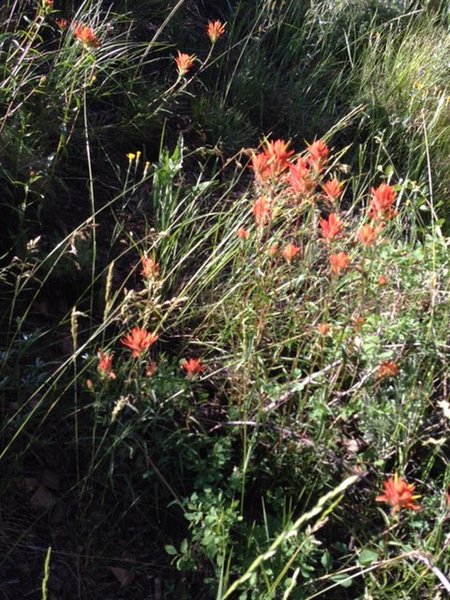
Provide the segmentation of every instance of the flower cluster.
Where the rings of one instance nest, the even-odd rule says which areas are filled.
[[[260,231],[270,226],[275,217],[285,214],[285,208],[292,208],[295,215],[300,215],[305,206],[315,205],[321,209],[323,215],[318,221],[318,228],[322,240],[329,244],[330,252],[328,259],[331,275],[336,277],[349,269],[353,261],[348,253],[342,250],[337,252],[334,246],[344,244],[349,245],[355,242],[366,248],[374,247],[380,241],[380,234],[388,220],[392,219],[397,213],[393,206],[396,199],[396,189],[387,183],[371,188],[367,218],[371,221],[365,223],[351,235],[346,235],[345,226],[339,214],[337,205],[343,194],[345,184],[335,176],[327,177],[330,166],[330,151],[324,140],[317,140],[308,146],[301,155],[297,155],[288,142],[281,139],[271,140],[265,139],[260,151],[251,153],[250,166],[254,175],[256,198],[253,202],[251,210],[256,226]],[[297,253],[293,254],[289,245],[281,253],[289,263]],[[248,239],[247,230],[240,230],[238,236],[242,239]],[[277,252],[277,248],[273,245],[268,248],[271,257]],[[355,263],[354,270],[362,270]],[[297,227],[301,220],[297,217]]]

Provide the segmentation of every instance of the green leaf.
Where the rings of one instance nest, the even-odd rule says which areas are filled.
[[[347,575],[343,574],[339,574],[332,577],[331,576],[331,580],[346,588],[350,587],[352,584],[352,579]]]
[[[368,566],[370,565],[377,560],[378,560],[378,554],[371,550],[365,549],[360,553],[358,561],[361,566]]]
[[[173,555],[177,555],[178,552],[177,551],[175,547],[171,545],[165,545],[165,549],[166,553],[173,556]]]

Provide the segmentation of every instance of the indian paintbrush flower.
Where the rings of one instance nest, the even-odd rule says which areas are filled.
[[[183,76],[187,74],[189,70],[194,66],[195,55],[190,55],[186,53],[181,53],[178,49],[178,55],[174,59],[180,76]]]
[[[205,367],[200,359],[190,358],[189,359],[185,359],[181,366],[181,368],[185,371],[186,375],[191,380],[195,375],[203,373],[205,371]]]
[[[315,171],[321,171],[325,165],[328,159],[329,150],[325,142],[321,140],[319,140],[308,146],[307,150],[309,157],[309,161],[311,165]]]
[[[362,226],[359,230],[356,235],[357,240],[362,244],[367,247],[374,245],[377,239],[379,231],[379,227],[375,228],[368,224]]]
[[[334,275],[338,275],[349,267],[350,263],[350,259],[348,255],[343,252],[338,252],[340,253],[333,254],[329,256],[329,261],[331,269]]]
[[[249,237],[250,233],[247,229],[243,228],[239,228],[236,232],[237,237],[242,240],[247,240]]]
[[[339,199],[342,194],[343,189],[343,184],[334,178],[322,184],[322,189],[326,197],[330,200],[335,201]]]
[[[212,22],[208,22],[207,30],[207,34],[212,44],[215,44],[219,38],[223,36],[225,32],[225,25],[219,20]]]
[[[151,257],[144,256],[141,261],[142,267],[141,273],[144,278],[150,280],[154,280],[158,278],[160,271],[158,263]]]
[[[85,48],[97,48],[101,45],[93,29],[90,27],[81,23],[75,24],[74,22],[73,27],[74,35],[77,40],[82,43]]]
[[[135,327],[121,339],[121,343],[132,352],[132,358],[138,358],[146,351],[158,340],[158,335],[147,331],[139,327]]]
[[[396,215],[396,212],[392,206],[396,198],[396,193],[393,187],[383,182],[378,188],[372,188],[371,192],[372,196],[369,208],[368,214],[370,218],[378,220],[386,219],[388,220],[392,218]]]
[[[331,213],[328,217],[328,219],[322,219],[319,224],[322,231],[322,235],[329,241],[333,240],[342,232],[343,228],[342,222],[338,219],[334,213]]]
[[[107,377],[108,379],[113,380],[117,377],[116,376],[112,368],[113,360],[113,355],[106,353],[101,350],[97,351],[98,362],[97,369],[100,374]]]
[[[390,504],[392,514],[393,514],[403,509],[407,509],[415,511],[419,510],[421,506],[413,502],[421,496],[414,495],[415,485],[409,484],[395,473],[394,477],[389,478],[383,482],[384,490],[384,494],[377,496],[375,501]]]
[[[264,195],[262,196],[254,202],[252,206],[252,212],[257,226],[262,227],[269,223],[272,217],[271,205]]]

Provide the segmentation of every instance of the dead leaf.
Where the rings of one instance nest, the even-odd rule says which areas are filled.
[[[122,587],[129,585],[134,581],[135,575],[132,571],[126,569],[121,567],[109,567],[109,569],[119,582]]]

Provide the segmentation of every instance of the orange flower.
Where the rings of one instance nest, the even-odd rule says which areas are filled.
[[[141,273],[145,279],[154,280],[158,278],[160,271],[158,263],[154,259],[146,256],[142,258],[142,268]]]
[[[154,376],[156,373],[158,369],[158,366],[156,362],[154,361],[149,361],[151,362],[147,363],[146,368],[145,375],[150,378]]]
[[[137,358],[158,340],[158,334],[153,334],[139,327],[134,327],[133,330],[122,338],[121,343],[131,351],[133,358]]]
[[[304,158],[299,158],[295,164],[289,164],[289,173],[288,180],[292,190],[295,194],[308,195],[311,193],[315,186],[315,184],[311,177],[311,173],[308,162]]]
[[[262,196],[253,203],[252,210],[256,224],[260,227],[262,227],[270,222],[272,215],[271,206],[269,201],[263,196]]]
[[[289,143],[279,139],[274,141],[266,141],[266,147],[264,152],[268,159],[268,164],[270,165],[274,175],[278,175],[289,166],[288,159],[294,154],[294,150],[288,150]]]
[[[237,237],[242,240],[247,240],[249,237],[250,233],[247,229],[243,228],[239,228],[236,232]]]
[[[193,378],[196,374],[200,374],[205,371],[205,367],[200,359],[191,358],[189,359],[185,359],[181,366],[186,373],[186,375],[189,379]]]
[[[56,19],[55,23],[60,30],[65,30],[68,26],[68,22],[66,19],[60,18],[61,19]]]
[[[328,241],[332,241],[334,239],[342,232],[343,228],[342,222],[338,219],[334,213],[331,213],[328,218],[328,220],[322,219],[319,224],[322,230],[322,234]]]
[[[283,249],[282,254],[286,261],[289,263],[301,252],[301,248],[292,243],[290,243]]]
[[[107,377],[111,380],[115,380],[116,376],[112,369],[113,356],[104,352],[100,350],[97,352],[98,362],[97,369],[100,374]]]
[[[258,183],[264,183],[270,178],[271,174],[271,169],[269,164],[269,160],[268,156],[264,153],[254,154],[253,152],[252,157],[252,168],[255,174],[255,178]]]
[[[329,150],[325,142],[321,140],[319,140],[308,146],[307,151],[309,155],[310,159],[310,163],[313,168],[317,171],[321,171],[328,160]]]
[[[334,274],[339,275],[341,271],[345,270],[349,267],[350,263],[350,259],[348,255],[343,252],[338,252],[340,253],[333,254],[329,256],[329,261],[331,269]]]
[[[225,25],[219,20],[212,22],[208,22],[207,30],[207,34],[212,44],[215,44],[219,38],[223,36],[225,32]]]
[[[317,326],[317,330],[320,335],[323,336],[327,335],[330,331],[331,330],[331,326],[327,323],[321,323]]]
[[[366,247],[374,245],[376,241],[379,232],[379,228],[375,228],[367,224],[366,224],[357,232],[356,237],[358,241]]]
[[[252,167],[255,173],[256,180],[260,183],[264,183],[271,178],[276,178],[289,166],[288,159],[294,152],[293,150],[287,150],[289,143],[279,139],[278,140],[265,142],[265,147],[262,153],[252,155]]]
[[[369,208],[368,214],[371,219],[391,219],[397,214],[392,205],[396,198],[396,193],[393,187],[387,184],[383,183],[377,188],[372,188],[372,197]]]
[[[178,49],[178,56],[174,59],[177,66],[178,72],[180,76],[184,76],[194,65],[195,55],[189,55],[186,53],[181,53]]]
[[[278,244],[273,244],[269,247],[268,252],[268,253],[270,257],[274,257],[278,250]]]
[[[415,500],[421,497],[418,495],[413,495],[415,489],[415,485],[409,484],[395,473],[394,477],[389,478],[383,482],[384,490],[384,494],[376,497],[376,502],[384,502],[390,505],[392,513],[393,514],[403,509],[408,509],[416,511],[420,509],[420,505],[414,503]]]
[[[54,5],[54,0],[42,0],[42,5],[44,10],[46,11],[50,11],[53,9]]]
[[[398,375],[400,370],[398,365],[393,361],[383,361],[379,366],[377,370],[377,377],[380,379],[390,378],[394,377]]]
[[[325,193],[326,197],[331,200],[338,200],[342,194],[342,190],[343,184],[335,178],[325,182],[322,186],[322,188]]]
[[[388,280],[386,276],[382,275],[380,275],[379,279],[378,277],[378,282],[380,286],[385,286],[387,284]]]
[[[82,43],[85,48],[97,48],[101,45],[94,32],[92,28],[81,23],[77,24],[74,23],[74,35],[77,40]]]

